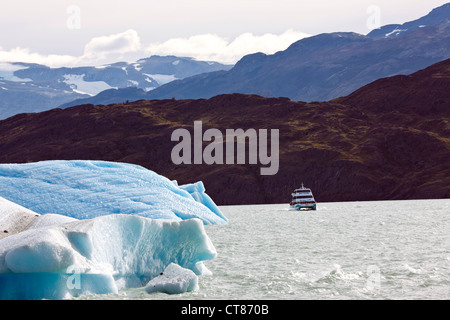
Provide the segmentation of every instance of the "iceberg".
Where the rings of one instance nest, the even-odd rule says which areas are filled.
[[[71,161],[54,160],[20,164],[0,164],[0,196],[39,214],[54,213],[79,219],[87,219],[110,214],[132,214],[144,217],[156,219],[184,220],[194,218],[201,219],[204,224],[227,224],[227,219],[206,193],[202,182],[183,186],[179,186],[174,182],[152,171],[137,165],[116,162],[75,160]]]
[[[174,272],[182,276],[178,283],[194,282],[189,287],[196,286],[191,274],[200,275],[209,274],[209,270],[203,265],[203,261],[213,259],[217,254],[215,248],[206,234],[202,221],[196,218],[179,221],[160,219],[153,219],[134,215],[120,214],[108,215],[82,220],[55,214],[41,216],[0,197],[0,212],[14,210],[15,213],[7,216],[17,218],[21,214],[26,217],[33,214],[33,219],[21,232],[13,233],[0,239],[0,299],[66,299],[82,295],[95,294],[116,293],[123,288],[144,286],[163,272],[168,272],[167,267],[174,264],[189,271],[189,277],[178,269]],[[0,228],[5,228],[6,224],[2,224]]]
[[[172,181],[140,166],[122,163],[102,161],[67,161],[60,160],[21,164],[0,164],[0,299],[64,299],[91,294],[117,293],[124,288],[145,286],[151,283],[157,283],[156,287],[165,292],[184,292],[196,289],[197,276],[211,274],[202,262],[216,257],[217,253],[205,231],[205,224],[227,224],[227,219],[206,193],[202,182],[178,186],[177,181]],[[160,277],[161,272],[167,277]]]
[[[146,292],[150,293],[157,292],[161,292],[169,294],[178,294],[196,290],[198,289],[198,278],[196,274],[191,270],[183,268],[175,263],[171,263],[164,271],[163,273],[149,281],[145,287]]]

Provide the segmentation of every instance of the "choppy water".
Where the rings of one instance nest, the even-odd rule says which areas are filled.
[[[206,230],[218,252],[217,258],[204,263],[213,275],[200,277],[198,291],[177,295],[169,295],[161,293],[147,294],[143,288],[130,289],[119,294],[91,297],[98,299],[290,299],[450,299],[450,199],[443,200],[388,201],[364,202],[318,203],[318,210],[301,212],[289,211],[288,204],[220,207],[229,220],[229,224],[224,226],[206,226]]]

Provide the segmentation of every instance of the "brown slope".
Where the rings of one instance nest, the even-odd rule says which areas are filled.
[[[427,198],[434,197],[435,190],[447,190],[442,197],[448,197],[450,171],[449,153],[450,131],[449,121],[450,115],[450,58],[410,75],[403,75],[380,79],[368,85],[361,88],[348,96],[333,100],[333,102],[354,107],[371,116],[373,123],[378,125],[373,126],[364,140],[360,142],[362,153],[371,154],[372,162],[399,173],[398,177],[409,181],[409,187],[396,187],[391,193],[391,197],[398,198],[418,197]],[[394,169],[395,165],[401,167]]]
[[[449,85],[450,79],[450,58],[410,75],[400,75],[387,78],[383,78],[373,82],[359,89],[347,96],[332,101],[348,105],[361,107],[372,112],[381,113],[396,111],[404,113],[409,113],[414,112],[423,116],[442,114],[444,116],[448,116],[450,103]]]
[[[96,159],[134,163],[144,166],[181,183],[203,180],[208,192],[218,204],[278,203],[290,201],[290,192],[302,182],[311,187],[319,201],[373,200],[388,199],[445,198],[450,197],[450,144],[449,111],[450,59],[413,75],[382,79],[362,88],[349,96],[325,103],[310,103],[296,102],[283,98],[264,98],[259,96],[234,94],[217,96],[207,100],[156,100],[104,106],[83,105],[62,110],[57,109],[35,114],[22,114],[0,121],[0,162],[25,162],[56,159]],[[262,176],[258,173],[261,165],[173,165],[170,152],[176,143],[171,141],[172,131],[183,126],[192,131],[194,120],[203,120],[203,130],[216,127],[224,133],[227,128],[234,129],[263,128],[280,130],[280,170],[275,176]]]

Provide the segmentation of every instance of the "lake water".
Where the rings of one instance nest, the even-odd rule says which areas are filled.
[[[169,295],[162,293],[147,294],[143,288],[129,289],[118,294],[90,297],[96,299],[215,299],[238,300],[247,299],[276,300],[309,299],[450,299],[450,199],[440,200],[389,201],[361,202],[319,203],[317,211],[289,211],[288,204],[237,206],[220,207],[229,220],[227,225],[206,226],[206,231],[216,248],[219,255],[213,260],[204,262],[213,275],[199,277],[199,290],[179,295]]]

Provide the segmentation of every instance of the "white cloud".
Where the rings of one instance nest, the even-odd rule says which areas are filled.
[[[152,44],[146,48],[149,54],[170,55],[194,57],[199,60],[211,60],[226,63],[235,63],[244,55],[257,52],[262,52],[268,54],[272,54],[280,50],[284,50],[291,44],[296,41],[309,36],[308,34],[297,32],[292,30],[288,30],[279,35],[269,33],[259,36],[248,33],[242,34],[231,41],[214,34],[207,34],[192,36],[188,38],[176,38],[168,40],[162,43]]]
[[[134,52],[140,50],[141,46],[140,42],[140,38],[137,32],[132,29],[130,29],[122,33],[106,36],[96,37],[89,41],[86,45],[84,49],[84,56],[92,56],[114,54],[121,54],[130,52]]]
[[[8,50],[3,50],[0,46],[0,62],[16,62],[35,63],[42,64],[50,66],[55,66],[72,65],[76,63],[77,58],[73,56],[67,55],[44,55],[34,52],[32,52],[28,49],[19,47]]]
[[[133,61],[156,54],[161,55],[170,55],[192,57],[198,60],[215,61],[226,63],[234,63],[246,54],[260,52],[271,54],[285,49],[294,42],[309,35],[291,30],[278,35],[268,33],[260,36],[249,33],[242,34],[231,41],[214,34],[207,34],[197,35],[186,38],[173,38],[161,43],[157,43],[143,46],[137,32],[133,28],[121,33],[93,38],[85,45],[83,55],[79,56],[65,55],[44,55],[36,52],[32,52],[28,49],[19,47],[4,51],[0,46],[0,62],[23,62],[43,64],[51,67],[99,65],[120,61]]]
[[[141,49],[140,38],[135,30],[130,29],[124,32],[107,36],[96,37],[91,39],[85,46],[83,55],[79,56],[65,55],[54,55],[56,54],[45,55],[30,51],[28,48],[22,48],[18,47],[10,50],[3,50],[0,46],[0,62],[17,62],[36,63],[46,65],[52,67],[89,65],[97,65],[120,61],[127,58],[128,54],[138,53]]]

